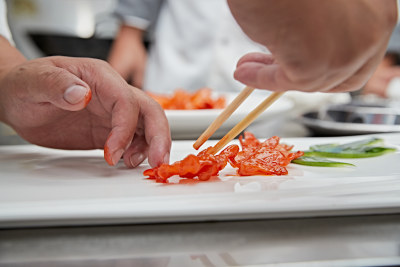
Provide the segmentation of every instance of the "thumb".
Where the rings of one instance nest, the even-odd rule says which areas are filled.
[[[34,75],[35,81],[34,86],[31,87],[31,91],[37,91],[30,94],[35,97],[36,101],[45,102],[50,102],[55,106],[63,110],[76,111],[85,108],[90,101],[92,96],[92,93],[89,85],[82,80],[77,76],[65,69],[53,66],[45,66],[46,70],[46,77]]]
[[[78,84],[74,84],[70,86],[63,92],[63,93],[61,101],[52,103],[62,109],[69,110],[73,111],[80,110],[86,107],[89,102],[90,102],[92,95],[90,88],[86,84],[86,86]]]
[[[240,82],[249,86],[256,88],[263,89],[267,89],[273,91],[280,91],[289,89],[290,85],[282,69],[278,63],[273,55],[269,54],[260,53],[256,52],[257,53],[249,53],[245,55],[238,61],[236,69],[234,73],[234,78]]]
[[[273,91],[278,91],[284,89],[280,86],[278,76],[277,74],[279,70],[279,66],[275,65],[276,64],[271,65],[255,62],[246,62],[238,66],[234,73],[234,78],[240,82],[249,86],[256,88],[263,89],[267,89]]]

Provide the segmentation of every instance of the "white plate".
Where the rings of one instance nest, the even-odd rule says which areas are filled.
[[[208,110],[166,110],[165,112],[170,125],[171,133],[173,139],[197,139],[202,133],[217,117],[222,111],[222,109],[210,109]],[[252,93],[232,115],[215,133],[212,138],[219,138],[223,136],[241,120],[260,103],[271,93],[265,91],[259,90]],[[292,102],[284,97],[282,97],[270,106],[265,112],[260,115],[254,123],[264,122],[269,120],[274,121],[281,120],[293,106]],[[229,104],[238,94],[224,94]]]
[[[0,147],[0,227],[38,226],[45,225],[72,225],[122,223],[140,223],[254,219],[366,214],[374,214],[400,212],[400,152],[375,158],[346,160],[355,164],[356,168],[325,168],[291,165],[287,176],[260,176],[244,177],[228,176],[235,171],[228,167],[221,172],[221,180],[196,183],[190,182],[179,184],[158,184],[143,177],[142,173],[148,166],[144,164],[136,169],[126,169],[121,163],[116,167],[107,166],[102,156],[102,151],[66,151],[46,149],[31,145]],[[309,145],[328,142],[345,142],[364,138],[359,136],[338,138],[291,138],[282,140],[290,144],[294,144],[296,149],[306,149]],[[172,161],[180,160],[189,153],[195,152],[190,141],[174,141],[172,149]],[[400,146],[400,134],[378,135],[384,137],[388,145]]]

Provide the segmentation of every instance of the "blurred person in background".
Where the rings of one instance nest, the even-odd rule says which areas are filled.
[[[156,93],[168,93],[179,87],[191,91],[204,87],[209,87],[215,90],[236,92],[242,89],[243,85],[231,78],[237,62],[242,55],[251,51],[268,52],[265,47],[250,40],[242,31],[232,16],[225,0],[206,0],[202,1],[190,0],[120,0],[116,9],[116,14],[122,19],[122,25],[112,48],[109,58],[109,62],[123,77],[134,85]],[[144,46],[143,41],[145,35],[149,38],[150,46],[148,52]]]
[[[371,78],[363,88],[361,92],[362,95],[372,95],[380,97],[385,99],[400,100],[400,24],[398,24],[393,32],[390,40],[388,46],[387,51],[382,61],[378,66]]]
[[[208,87],[220,92],[239,92],[245,84],[274,91],[337,92],[347,92],[361,88],[382,56],[380,52],[387,43],[392,29],[386,30],[387,25],[392,27],[396,17],[396,9],[388,9],[397,2],[374,3],[370,0],[348,3],[344,1],[335,1],[331,3],[321,3],[311,0],[295,2],[281,1],[229,1],[233,12],[240,25],[251,38],[246,36],[233,18],[225,0],[207,0],[203,1],[187,0],[150,0],[120,0],[115,13],[121,18],[122,25],[110,53],[109,62],[126,80],[143,89],[158,93],[169,93],[178,87],[192,91],[202,87]],[[286,94],[302,109],[324,104],[349,101],[349,94],[304,94],[297,92]],[[376,18],[377,23],[368,34],[374,33],[370,38],[363,38],[353,34],[353,30],[366,31],[359,26],[365,20],[368,25],[373,23],[369,18]],[[150,46],[147,51],[143,43],[144,33],[150,34]],[[386,5],[382,13],[376,12],[377,5]],[[370,46],[379,37],[379,43],[372,50]],[[280,32],[285,32],[279,40],[273,35]],[[358,59],[355,64],[347,65],[353,57]],[[327,28],[333,28],[333,34],[327,35]],[[234,76],[240,83],[232,78],[238,62],[238,67]],[[340,78],[334,83],[329,85],[333,78]],[[245,56],[239,60],[245,53],[256,52]],[[267,50],[272,47],[272,56]],[[363,57],[368,57],[363,61],[358,60]],[[278,40],[280,45],[274,44]],[[276,73],[283,74],[278,77]],[[258,75],[260,71],[265,73]]]

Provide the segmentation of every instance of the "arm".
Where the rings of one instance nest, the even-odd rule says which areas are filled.
[[[127,81],[133,85],[140,88],[143,86],[143,80],[147,57],[147,52],[143,42],[143,35],[144,31],[138,28],[122,25],[117,36],[113,43],[109,56],[108,61],[113,68]]]
[[[400,77],[400,68],[399,64],[400,48],[400,25],[399,23],[393,32],[388,45],[387,52],[385,56],[372,76],[364,87],[361,93],[364,94],[371,94],[379,96],[385,98],[393,98],[398,99],[400,94],[398,85],[398,81]]]
[[[362,87],[371,75],[385,53],[389,38],[396,23],[397,15],[396,1],[356,0],[352,1],[344,0],[327,1],[309,0],[292,1],[288,0],[253,0],[249,1],[233,0],[228,0],[233,15],[244,31],[254,40],[268,47],[273,55],[253,54],[244,56],[238,63],[235,78],[244,83],[259,88],[264,88],[275,91],[293,90],[335,92],[356,90]]]
[[[129,167],[135,167],[139,164],[148,156],[150,165],[155,166],[168,161],[171,142],[168,123],[164,113],[159,105],[139,89],[129,86],[106,62],[94,59],[61,57],[49,57],[26,61],[22,55],[3,38],[0,38],[0,120],[9,125],[23,138],[34,144],[47,147],[63,149],[104,149],[104,156],[109,165],[115,165],[123,155],[125,164]]]
[[[26,61],[25,57],[13,46],[9,43],[9,42],[4,36],[0,35],[0,46],[2,50],[0,52],[0,77],[2,77],[7,71],[9,69]]]
[[[119,17],[122,23],[118,34],[115,39],[109,55],[108,61],[124,78],[132,84],[138,87],[142,87],[147,56],[147,52],[143,42],[145,32],[154,25],[157,18],[163,0],[120,0],[115,11],[116,16]]]
[[[366,84],[363,89],[361,93],[364,94],[371,94],[379,96],[385,98],[389,98],[391,92],[388,92],[388,87],[391,81],[395,78],[400,77],[400,68],[397,64],[396,55],[392,54],[387,54],[378,66],[376,70]],[[399,93],[398,91],[396,97]]]

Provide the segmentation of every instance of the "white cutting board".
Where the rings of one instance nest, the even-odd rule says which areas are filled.
[[[77,225],[119,223],[147,223],[244,219],[277,218],[388,213],[400,212],[400,152],[374,158],[345,160],[355,164],[356,168],[327,168],[303,166],[290,164],[288,176],[258,176],[246,177],[228,176],[235,171],[230,167],[221,172],[221,178],[206,182],[192,182],[177,184],[159,184],[145,178],[141,173],[149,166],[145,164],[135,169],[128,169],[121,163],[116,167],[109,167],[103,159],[102,151],[68,151],[48,149],[30,145],[0,147],[0,227]],[[310,145],[337,141],[342,142],[358,140],[365,137],[352,137],[324,138],[283,138],[283,142],[295,145],[295,150],[307,149]],[[192,148],[193,141],[174,141],[170,161],[180,160],[188,154],[195,152]],[[390,146],[400,147],[400,134],[380,134]]]

